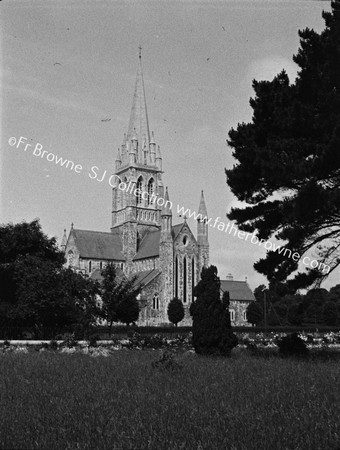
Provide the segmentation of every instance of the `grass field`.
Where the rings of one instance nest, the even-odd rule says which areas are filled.
[[[175,373],[154,369],[150,364],[160,356],[158,351],[121,350],[108,357],[92,358],[86,355],[31,352],[27,354],[2,354],[0,358],[0,449],[158,449],[226,449],[231,450],[320,449],[325,450],[340,449],[340,401],[339,360],[319,361],[286,360],[277,357],[261,358],[237,352],[229,359],[211,359],[185,353],[175,358],[184,368]]]

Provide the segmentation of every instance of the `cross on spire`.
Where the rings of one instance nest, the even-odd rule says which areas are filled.
[[[145,92],[142,69],[141,56],[141,51],[142,47],[139,45],[139,61],[135,87],[131,111],[129,124],[127,136],[127,140],[131,141],[132,137],[136,137],[138,141],[139,147],[142,147],[143,142],[143,138],[145,135],[147,147],[148,147],[150,140],[150,135],[148,118],[147,111]]]

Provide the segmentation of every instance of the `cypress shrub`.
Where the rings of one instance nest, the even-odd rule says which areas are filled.
[[[214,266],[202,269],[201,279],[194,290],[194,295],[197,299],[191,304],[190,312],[193,318],[193,325],[192,329],[193,335],[193,346],[197,354],[212,355],[229,356],[233,348],[237,345],[238,341],[236,335],[232,332],[228,307],[229,305],[229,296],[225,295],[222,303],[220,296],[220,280],[217,274],[217,268]]]

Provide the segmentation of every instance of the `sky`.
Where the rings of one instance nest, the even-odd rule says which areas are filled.
[[[142,60],[150,129],[154,131],[156,143],[160,145],[163,159],[164,181],[173,205],[173,225],[183,220],[177,216],[177,205],[197,211],[203,189],[209,216],[228,224],[227,214],[231,207],[240,205],[227,186],[224,169],[232,167],[236,163],[226,142],[229,130],[240,122],[249,122],[253,114],[248,101],[253,94],[252,80],[271,79],[284,68],[293,82],[298,68],[291,59],[299,47],[298,30],[308,27],[320,32],[324,27],[321,10],[330,10],[330,2],[301,0],[153,1],[22,0],[14,2],[1,1],[1,154],[0,223],[28,221],[39,218],[44,232],[61,240],[64,227],[69,231],[72,221],[75,228],[109,232],[111,224],[111,189],[106,179],[101,183],[88,177],[91,166],[97,166],[100,172],[114,172],[114,160],[128,126],[138,62],[138,47],[142,45]],[[212,227],[209,231],[210,263],[216,265],[222,279],[230,272],[237,281],[247,279],[252,289],[267,280],[253,269],[253,263],[265,255],[265,250]],[[32,150],[38,143],[49,152],[82,166],[80,173],[34,155]],[[334,273],[324,284],[326,288],[337,283],[338,273]],[[196,223],[192,218],[188,223],[196,235]],[[25,152],[24,142],[32,145]],[[17,147],[20,136],[23,142]]]

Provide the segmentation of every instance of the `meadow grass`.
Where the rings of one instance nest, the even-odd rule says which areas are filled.
[[[186,352],[175,359],[184,367],[174,373],[153,368],[151,363],[159,358],[160,351],[121,350],[108,357],[92,358],[86,355],[31,352],[27,354],[8,353],[0,355],[0,449],[158,449],[219,449],[238,450],[311,449],[334,450],[340,448],[340,409],[339,360],[321,361],[255,357],[236,351],[230,359],[200,357]]]

